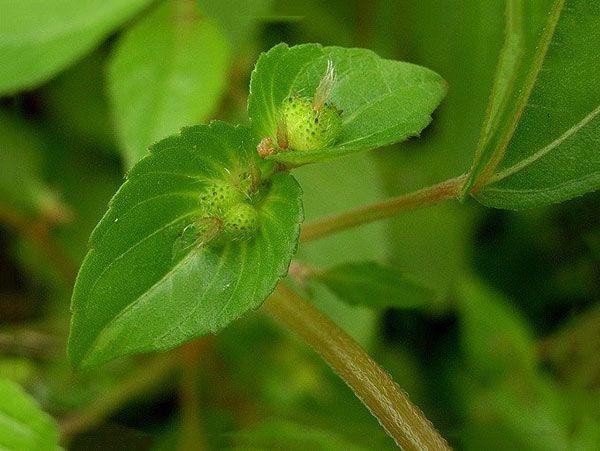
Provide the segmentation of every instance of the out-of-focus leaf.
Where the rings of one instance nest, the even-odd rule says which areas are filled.
[[[148,146],[154,142],[177,131],[181,127],[204,121],[214,112],[225,86],[229,57],[229,50],[224,37],[217,26],[201,14],[196,2],[167,0],[161,3],[127,31],[118,42],[109,67],[109,91],[117,127],[127,167],[131,166],[146,154]]]
[[[0,94],[9,94],[19,90],[31,88],[44,82],[92,49],[116,29],[149,4],[153,0],[106,0],[99,2],[92,0],[54,0],[51,5],[45,0],[25,0],[21,1],[1,0],[0,5],[0,79]]]
[[[12,381],[21,385],[26,385],[31,382],[36,373],[36,369],[35,365],[31,360],[21,357],[10,357],[0,357],[0,380],[7,379]]]
[[[329,60],[333,63],[337,77],[330,94],[331,103],[341,111],[342,126],[341,134],[333,146],[313,150],[278,152],[267,157],[276,161],[295,166],[337,157],[364,150],[368,150],[402,141],[419,134],[431,121],[431,114],[445,96],[446,86],[442,78],[434,72],[426,68],[403,62],[382,59],[373,52],[363,49],[349,49],[338,47],[323,47],[317,44],[307,44],[291,47],[281,43],[260,56],[252,75],[248,108],[254,134],[259,139],[270,138],[277,143],[277,129],[284,100],[291,96],[298,95],[312,98],[327,69]]]
[[[578,429],[575,433],[569,447],[569,449],[576,451],[592,451],[600,448],[600,423],[599,419],[593,419],[585,416]]]
[[[34,285],[43,289],[43,297],[46,301],[44,309],[48,313],[53,312],[61,316],[67,312],[71,286],[65,286],[65,275],[70,274],[82,261],[88,249],[88,240],[91,232],[102,216],[110,199],[123,180],[121,167],[118,160],[110,159],[102,152],[85,151],[82,147],[84,143],[70,137],[60,136],[52,126],[36,129],[36,134],[44,139],[44,177],[56,192],[60,193],[60,200],[68,206],[68,216],[65,221],[52,228],[52,237],[66,258],[59,268],[56,261],[51,261],[41,248],[25,239],[20,239],[12,245],[12,254],[23,272]]]
[[[510,376],[524,378],[534,373],[537,362],[535,346],[528,325],[512,305],[507,302],[502,296],[494,292],[481,283],[471,279],[463,279],[458,287],[456,297],[461,330],[461,340],[466,359],[472,370],[484,379]]]
[[[597,150],[600,139],[600,89],[594,81],[600,68],[600,58],[596,50],[600,44],[598,25],[600,18],[600,4],[583,0],[557,0],[552,3],[548,0],[529,2],[513,0],[517,11],[508,17],[519,22],[520,30],[509,31],[508,44],[514,40],[525,42],[505,55],[502,66],[520,64],[512,76],[508,70],[500,72],[497,85],[503,86],[505,100],[501,102],[492,97],[489,110],[491,115],[484,128],[481,145],[471,177],[476,189],[475,197],[485,205],[501,208],[520,209],[558,202],[598,189],[600,185],[600,158]]]
[[[58,450],[58,429],[52,418],[41,410],[33,399],[22,390],[18,385],[6,379],[0,379],[0,448],[13,451],[26,450]]]
[[[0,166],[2,173],[0,177],[0,208],[17,211],[25,215],[34,216],[41,214],[51,219],[60,219],[62,208],[55,193],[48,187],[43,179],[43,168],[44,164],[43,149],[45,144],[38,134],[38,130],[16,117],[4,112],[0,111]]]
[[[559,376],[561,380],[575,387],[585,387],[592,389],[600,378],[600,366],[598,362],[598,350],[600,346],[600,335],[598,325],[600,321],[600,305],[597,305],[590,310],[574,317],[563,328],[542,340],[539,346],[540,353],[544,361],[550,364]]]
[[[321,429],[317,427],[278,419],[280,420],[268,420],[255,427],[237,433],[234,438],[235,445],[232,449],[241,450],[279,450],[283,449],[290,450],[320,450],[324,451],[337,450],[351,450],[356,451],[370,449],[350,442],[333,431]]]
[[[430,304],[434,296],[433,292],[425,287],[414,278],[389,267],[372,262],[364,262],[362,263],[347,263],[317,272],[315,276],[342,300],[353,305],[362,305],[377,308],[412,308],[425,307]]]
[[[57,240],[69,255],[73,262],[80,264],[86,254],[88,241],[91,232],[102,216],[110,199],[123,180],[120,166],[113,160],[102,158],[95,152],[83,152],[79,146],[72,146],[63,140],[58,140],[50,150],[52,154],[52,160],[49,165],[48,178],[60,190],[61,196],[70,208],[71,217],[69,221],[54,231]],[[62,146],[63,153],[56,147]]]
[[[273,21],[287,24],[286,33],[290,36],[283,41],[292,44],[310,42],[318,42],[325,45],[334,45],[350,47],[357,45],[355,35],[356,6],[363,0],[329,0],[325,2],[320,0],[305,0],[299,1],[275,0]]]
[[[233,49],[238,52],[244,49],[253,42],[256,37],[259,25],[271,11],[273,0],[197,0],[203,12],[208,16],[218,22],[227,35]]]
[[[485,109],[486,99],[492,84],[497,55],[501,45],[503,18],[503,2],[484,2],[473,0],[457,2],[453,0],[405,0],[401,2],[378,2],[374,30],[386,30],[386,32],[372,32],[372,47],[386,57],[406,60],[432,68],[448,81],[448,95],[434,114],[434,121],[419,139],[376,153],[388,196],[409,192],[457,175],[471,161]],[[443,301],[460,273],[470,266],[469,246],[473,230],[474,212],[464,206],[446,204],[401,215],[389,222],[389,239],[392,247],[388,251],[390,263],[412,274],[416,274],[437,291]]]
[[[525,382],[516,378],[499,383],[492,387],[479,389],[467,396],[469,422],[464,435],[465,449],[498,451],[513,449],[537,451],[570,449],[570,417],[569,410],[557,387],[542,379]]]
[[[75,366],[98,364],[126,354],[171,348],[191,339],[222,328],[246,312],[259,306],[286,272],[297,243],[302,215],[299,185],[288,173],[281,173],[253,188],[246,186],[259,161],[248,129],[214,121],[210,126],[201,125],[189,128],[154,145],[149,155],[132,168],[128,179],[111,201],[110,208],[90,237],[91,248],[80,271],[74,291],[72,307],[73,314],[69,347],[70,359]],[[213,230],[201,230],[208,206],[201,195],[216,182],[225,183],[237,188],[257,211],[258,229],[246,240],[229,238],[213,219]]]
[[[309,425],[321,430],[334,431],[335,435],[351,443],[378,450],[396,449],[392,439],[385,433],[376,420],[319,356],[301,342],[288,331],[281,329],[261,315],[247,315],[238,322],[235,328],[226,329],[216,337],[218,355],[227,356],[229,364],[210,380],[229,380],[229,396],[243,396],[248,403],[233,414],[243,423],[247,417],[247,412],[252,410],[252,405],[261,405],[260,419],[270,420],[274,418],[293,419],[297,423]],[[212,390],[204,383],[207,393],[218,400],[223,399],[224,393]],[[418,378],[418,374],[412,372],[398,381],[402,387],[406,379]],[[406,372],[415,368],[410,363],[401,370]],[[231,408],[225,404],[223,413],[231,415]],[[256,354],[261,356],[261,365],[255,365]],[[214,434],[210,443],[215,443],[218,434]],[[249,377],[254,381],[250,388],[247,383]],[[402,365],[406,362],[402,360],[396,364]],[[222,425],[214,425],[220,431]],[[394,365],[385,368],[394,370]],[[343,416],[344,422],[338,421]]]
[[[49,113],[53,127],[59,128],[63,134],[67,135],[71,145],[75,142],[82,144],[82,150],[100,151],[110,154],[117,154],[117,144],[116,135],[112,124],[105,83],[105,69],[106,57],[104,51],[98,50],[83,58],[76,64],[61,74],[43,88],[40,93],[45,112]]]

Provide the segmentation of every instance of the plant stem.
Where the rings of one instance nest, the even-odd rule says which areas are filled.
[[[305,224],[302,228],[301,241],[305,242],[322,238],[328,235],[361,225],[391,217],[399,213],[413,210],[434,204],[444,200],[456,198],[466,177],[463,175],[411,193],[387,199],[381,202],[356,208],[343,213],[324,217]]]
[[[94,402],[81,410],[72,414],[60,421],[61,438],[64,442],[74,435],[89,429],[99,424],[117,410],[124,404],[142,394],[150,391],[160,385],[168,374],[175,368],[180,361],[180,356],[176,353],[171,353],[159,356],[149,362],[144,364],[140,370],[134,373]]]
[[[369,357],[365,351],[348,335],[317,309],[290,289],[281,284],[264,305],[268,312],[295,332],[320,355],[345,382],[378,420],[383,427],[403,450],[449,450],[448,445],[418,408],[411,403],[407,396],[381,367]]]

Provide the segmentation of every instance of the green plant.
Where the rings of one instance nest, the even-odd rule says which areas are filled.
[[[278,44],[259,56],[251,76],[247,106],[250,125],[235,125],[219,120],[187,127],[167,137],[181,123],[202,121],[216,105],[223,88],[228,51],[218,28],[211,23],[195,26],[195,2],[162,2],[120,38],[108,72],[110,98],[129,173],[93,232],[73,290],[68,355],[73,368],[84,370],[130,354],[169,350],[221,329],[253,310],[262,307],[314,348],[364,403],[397,445],[405,449],[446,449],[447,443],[384,370],[348,335],[308,300],[312,283],[322,284],[346,303],[380,309],[394,307],[413,309],[435,304],[440,295],[431,286],[411,274],[375,262],[346,262],[323,269],[293,259],[305,243],[447,200],[468,201],[469,197],[488,207],[517,210],[561,202],[600,189],[600,162],[597,148],[600,141],[600,91],[595,81],[599,67],[596,52],[600,7],[584,0],[508,0],[503,44],[472,165],[464,173],[424,188],[303,223],[303,190],[295,174],[311,163],[315,165],[420,137],[449,89],[442,76],[420,65],[381,58],[370,50],[313,44]],[[456,298],[467,340],[463,344],[470,362],[485,361],[489,354],[499,354],[489,366],[472,363],[480,380],[500,380],[503,373],[514,370],[545,403],[553,404],[551,384],[538,377],[531,338],[503,301],[468,275],[460,275]],[[43,55],[60,52],[64,59],[75,58],[149,1],[127,6],[115,0],[110,20],[90,15],[90,31],[77,47],[64,49],[62,41],[49,39]],[[14,58],[14,67],[0,74],[0,92],[10,92],[31,85],[61,69],[61,59],[52,60],[45,69],[24,73],[24,61]],[[19,206],[25,212],[38,210],[40,202],[60,220],[61,203],[47,194],[32,161],[30,189]],[[188,29],[166,26],[164,35],[152,33],[174,14],[189,15]],[[44,229],[27,231],[46,253],[58,258]],[[149,385],[176,365],[167,355],[148,374]],[[0,189],[17,196],[19,188],[10,180],[0,183]],[[363,174],[357,170],[350,182],[361,187]],[[99,414],[93,410],[81,416],[94,422]],[[507,353],[498,352],[496,339],[507,345]],[[506,386],[506,399],[514,400],[513,388]],[[481,300],[480,308],[472,309],[472,300]],[[500,323],[486,323],[487,313]],[[203,95],[209,99],[205,104],[194,101]],[[75,421],[62,428],[77,430]],[[171,76],[183,84],[173,87]],[[335,194],[322,190],[324,199]]]

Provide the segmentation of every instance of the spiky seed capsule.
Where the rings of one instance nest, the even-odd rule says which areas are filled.
[[[244,201],[244,195],[239,189],[232,185],[224,182],[214,182],[205,187],[201,192],[199,196],[200,205],[203,210],[205,215],[209,217],[215,216],[220,217],[233,205]]]
[[[286,132],[288,147],[292,150],[313,150],[328,147],[334,144],[341,133],[342,127],[341,115],[338,109],[329,104],[325,104],[319,109],[313,108],[313,103],[310,99],[294,96],[286,99],[283,103],[281,110],[282,122]]]
[[[237,239],[247,239],[253,236],[258,229],[258,212],[254,207],[246,203],[239,203],[230,207],[225,213],[223,217],[223,230],[234,238]]]

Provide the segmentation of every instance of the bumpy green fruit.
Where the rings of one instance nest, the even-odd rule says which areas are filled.
[[[342,128],[342,124],[340,110],[329,104],[325,104],[319,109],[314,109],[311,99],[294,96],[286,99],[283,103],[281,111],[283,124],[285,128],[288,148],[292,150],[313,150],[331,146],[335,143],[341,132]]]
[[[244,201],[244,195],[239,189],[232,185],[224,182],[214,182],[205,187],[201,192],[199,196],[200,205],[206,216],[221,216],[233,205]]]
[[[254,235],[258,229],[258,213],[254,207],[246,203],[239,203],[230,207],[225,213],[223,217],[223,230],[229,234],[234,238],[241,239],[247,239]]]

